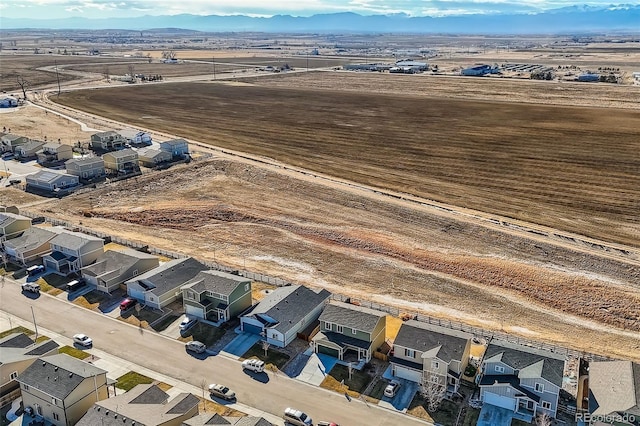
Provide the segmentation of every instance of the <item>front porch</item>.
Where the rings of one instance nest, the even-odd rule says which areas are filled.
[[[350,362],[353,367],[355,363],[361,368],[371,360],[371,343],[332,332],[319,332],[312,340],[315,353],[324,353],[336,357],[341,364],[348,365]]]
[[[65,274],[76,272],[80,270],[80,262],[78,258],[74,256],[65,255],[64,253],[55,251],[48,255],[43,258],[43,263],[47,269],[52,269],[60,273]]]

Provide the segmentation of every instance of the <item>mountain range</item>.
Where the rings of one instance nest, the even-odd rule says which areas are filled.
[[[384,15],[360,15],[352,12],[313,15],[308,17],[277,15],[270,17],[253,17],[242,15],[223,16],[219,15],[195,15],[191,14],[148,16],[132,18],[115,18],[91,19],[76,17],[53,19],[1,18],[0,29],[117,29],[142,31],[154,28],[172,28],[208,32],[332,33],[431,33],[482,34],[551,34],[623,31],[640,32],[640,4],[621,4],[602,7],[580,5],[548,10],[540,13],[515,14],[511,13],[478,14],[438,17],[412,17],[404,14]]]

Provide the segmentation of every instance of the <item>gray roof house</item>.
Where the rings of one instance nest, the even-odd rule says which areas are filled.
[[[31,227],[31,218],[17,214],[6,212],[0,212],[0,248],[6,240],[18,237],[26,230]]]
[[[48,170],[41,170],[37,172],[26,176],[26,187],[28,191],[45,192],[51,194],[65,194],[79,185],[79,178],[73,175],[58,173]]]
[[[589,389],[589,413],[593,416],[601,416],[620,419],[620,424],[640,424],[640,364],[629,361],[605,361],[601,362],[590,362],[588,379]],[[629,420],[635,417],[635,423]]]
[[[188,154],[189,152],[188,142],[183,139],[172,139],[164,142],[160,142],[160,146],[161,150],[169,152],[172,156],[174,158],[182,157]]]
[[[124,137],[115,131],[105,131],[96,133],[91,136],[91,146],[94,150],[105,151],[110,151],[122,148],[126,142]]]
[[[150,134],[146,132],[128,128],[117,131],[129,144],[138,145],[147,145],[147,146],[152,144],[152,138]]]
[[[71,159],[65,162],[65,167],[68,174],[78,176],[81,180],[86,182],[103,178],[106,173],[104,160],[100,157],[94,156],[96,157],[88,157],[80,159]]]
[[[219,271],[207,270],[199,273],[181,288],[185,313],[191,316],[215,322],[226,322],[244,312],[252,306],[251,285],[251,280],[240,276]]]
[[[299,285],[291,285],[277,288],[271,292],[249,312],[241,316],[241,327],[243,331],[262,335],[269,344],[278,347],[285,347],[295,339],[297,335],[318,319],[323,309],[328,302],[331,294],[326,290],[315,291],[309,288]]]
[[[531,421],[537,413],[545,413],[555,418],[557,411],[560,390],[562,385],[565,361],[565,357],[551,352],[506,342],[494,340],[488,345],[481,368],[482,374],[480,381],[480,399],[486,404],[504,408],[513,413],[513,418],[525,421]]]
[[[120,150],[106,153],[102,157],[104,161],[104,165],[108,172],[115,174],[125,175],[139,172],[138,157],[138,153],[130,148]]]
[[[220,425],[243,426],[273,426],[273,424],[261,417],[248,416],[240,417],[221,416],[220,414],[214,413],[204,413],[187,420],[182,423],[182,426],[197,426]]]
[[[103,239],[82,233],[69,231],[65,230],[53,238],[50,242],[52,252],[43,257],[43,264],[46,268],[54,270],[60,273],[66,274],[79,271],[83,267],[87,266],[96,261],[104,253],[104,243]]]
[[[127,392],[113,397],[96,402],[76,424],[76,426],[179,426],[188,419],[198,414],[198,405],[200,401],[196,396],[190,393],[181,393],[172,398],[155,384],[139,384]]]
[[[438,384],[446,395],[450,396],[458,392],[461,376],[469,362],[472,334],[439,326],[413,320],[409,320],[401,325],[393,345],[393,355],[390,359],[393,376],[418,383],[423,389]]]
[[[14,152],[17,146],[27,143],[30,139],[28,137],[16,135],[9,133],[0,136],[1,152]]]
[[[72,146],[64,144],[52,142],[48,142],[50,143],[45,143],[42,147],[42,151],[37,154],[37,161],[39,164],[43,164],[60,163],[72,158],[73,158],[73,150]]]
[[[127,294],[131,297],[136,299],[142,303],[156,309],[160,309],[179,298],[182,294],[180,289],[201,272],[210,269],[206,266],[193,258],[189,258],[175,259],[162,264],[158,267],[150,270],[143,274],[125,282],[127,289]]]
[[[0,339],[0,395],[4,395],[13,390],[19,387],[17,377],[39,357],[50,355],[58,353],[59,344],[52,340],[46,340],[36,343],[30,337],[23,333],[12,333]]]
[[[35,418],[55,426],[75,425],[80,419],[95,402],[108,398],[106,371],[86,362],[65,354],[57,354],[39,358],[23,371],[18,377],[24,408],[30,407],[33,411]]]
[[[22,236],[6,241],[4,244],[3,250],[11,260],[15,261],[24,265],[26,263],[39,258],[51,252],[51,240],[63,230],[62,228],[52,227],[45,228],[31,227],[23,232]]]
[[[385,342],[386,324],[386,313],[350,304],[338,302],[333,302],[325,306],[319,318],[320,324],[320,331],[312,340],[315,353],[321,352],[343,360],[348,353],[352,353],[356,356],[356,360],[363,365],[371,360],[373,353]]]
[[[151,148],[142,148],[138,150],[139,161],[142,166],[151,168],[163,163],[169,162],[172,160],[172,156],[170,152],[162,150]]]
[[[39,141],[32,140],[16,147],[14,152],[19,159],[23,161],[30,160],[37,158],[37,154],[39,150],[43,147],[44,143]]]
[[[94,286],[98,290],[107,293],[109,293],[115,290],[126,281],[159,266],[159,260],[157,256],[131,249],[127,249],[120,251],[109,250],[101,254],[94,264],[81,268],[81,274],[88,284]]]

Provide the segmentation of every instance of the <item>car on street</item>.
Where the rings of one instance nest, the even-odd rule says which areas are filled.
[[[213,396],[224,399],[228,401],[236,400],[235,392],[231,390],[227,387],[223,385],[219,384],[210,384],[208,390],[209,388],[209,393]]]
[[[197,318],[190,317],[186,316],[181,322],[179,326],[180,331],[185,331],[194,326],[197,322]]]
[[[265,365],[264,361],[257,359],[247,359],[242,362],[242,368],[248,370],[258,373],[262,373],[265,369]]]
[[[194,352],[200,354],[205,352],[206,350],[206,346],[204,343],[197,341],[191,341],[186,343],[186,350]]]
[[[21,284],[22,291],[35,293],[38,294],[40,293],[40,285],[36,283],[30,282],[25,283]]]
[[[135,306],[137,303],[136,299],[129,298],[125,298],[120,304],[120,309],[121,311],[125,311]]]
[[[312,426],[313,422],[311,418],[305,413],[299,410],[294,409],[289,407],[290,408],[286,408],[283,414],[283,419],[285,420],[285,424],[290,424],[298,426]]]
[[[336,422],[324,421],[320,421],[315,425],[318,426],[339,426],[339,424],[335,423]]]
[[[87,347],[92,346],[92,339],[88,336],[84,334],[77,334],[73,336],[73,341],[78,344],[82,346]]]
[[[400,382],[396,381],[397,380],[392,380],[386,387],[384,391],[384,395],[391,398],[395,396],[397,393],[401,385]]]

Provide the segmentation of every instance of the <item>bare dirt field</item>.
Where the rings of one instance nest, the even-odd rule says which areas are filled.
[[[375,83],[381,83],[383,93],[374,94],[346,91],[267,87],[289,79],[253,80],[266,86],[236,86],[194,83],[91,91],[77,91],[61,95],[57,101],[104,116],[223,147],[275,159],[282,162],[357,182],[543,225],[601,239],[640,247],[640,222],[637,215],[640,197],[640,138],[640,110],[604,108],[588,108],[450,99],[411,94],[400,95],[387,92],[402,89],[384,86],[389,79],[370,79],[369,92],[376,92]],[[367,80],[343,73],[331,74],[339,85],[352,87]],[[425,83],[437,86],[437,79],[424,79]]]
[[[155,61],[151,63],[145,62],[138,62],[134,64],[134,71],[136,74],[153,75],[160,75],[164,77],[176,77],[213,74],[213,68],[212,64],[200,63],[188,63],[168,64]],[[124,75],[129,73],[129,65],[125,63],[119,63],[117,64],[106,64],[74,65],[66,67],[67,69],[98,74],[104,74],[107,66],[110,75]],[[216,63],[216,72],[219,73],[227,72],[238,69],[238,66],[220,64]]]

